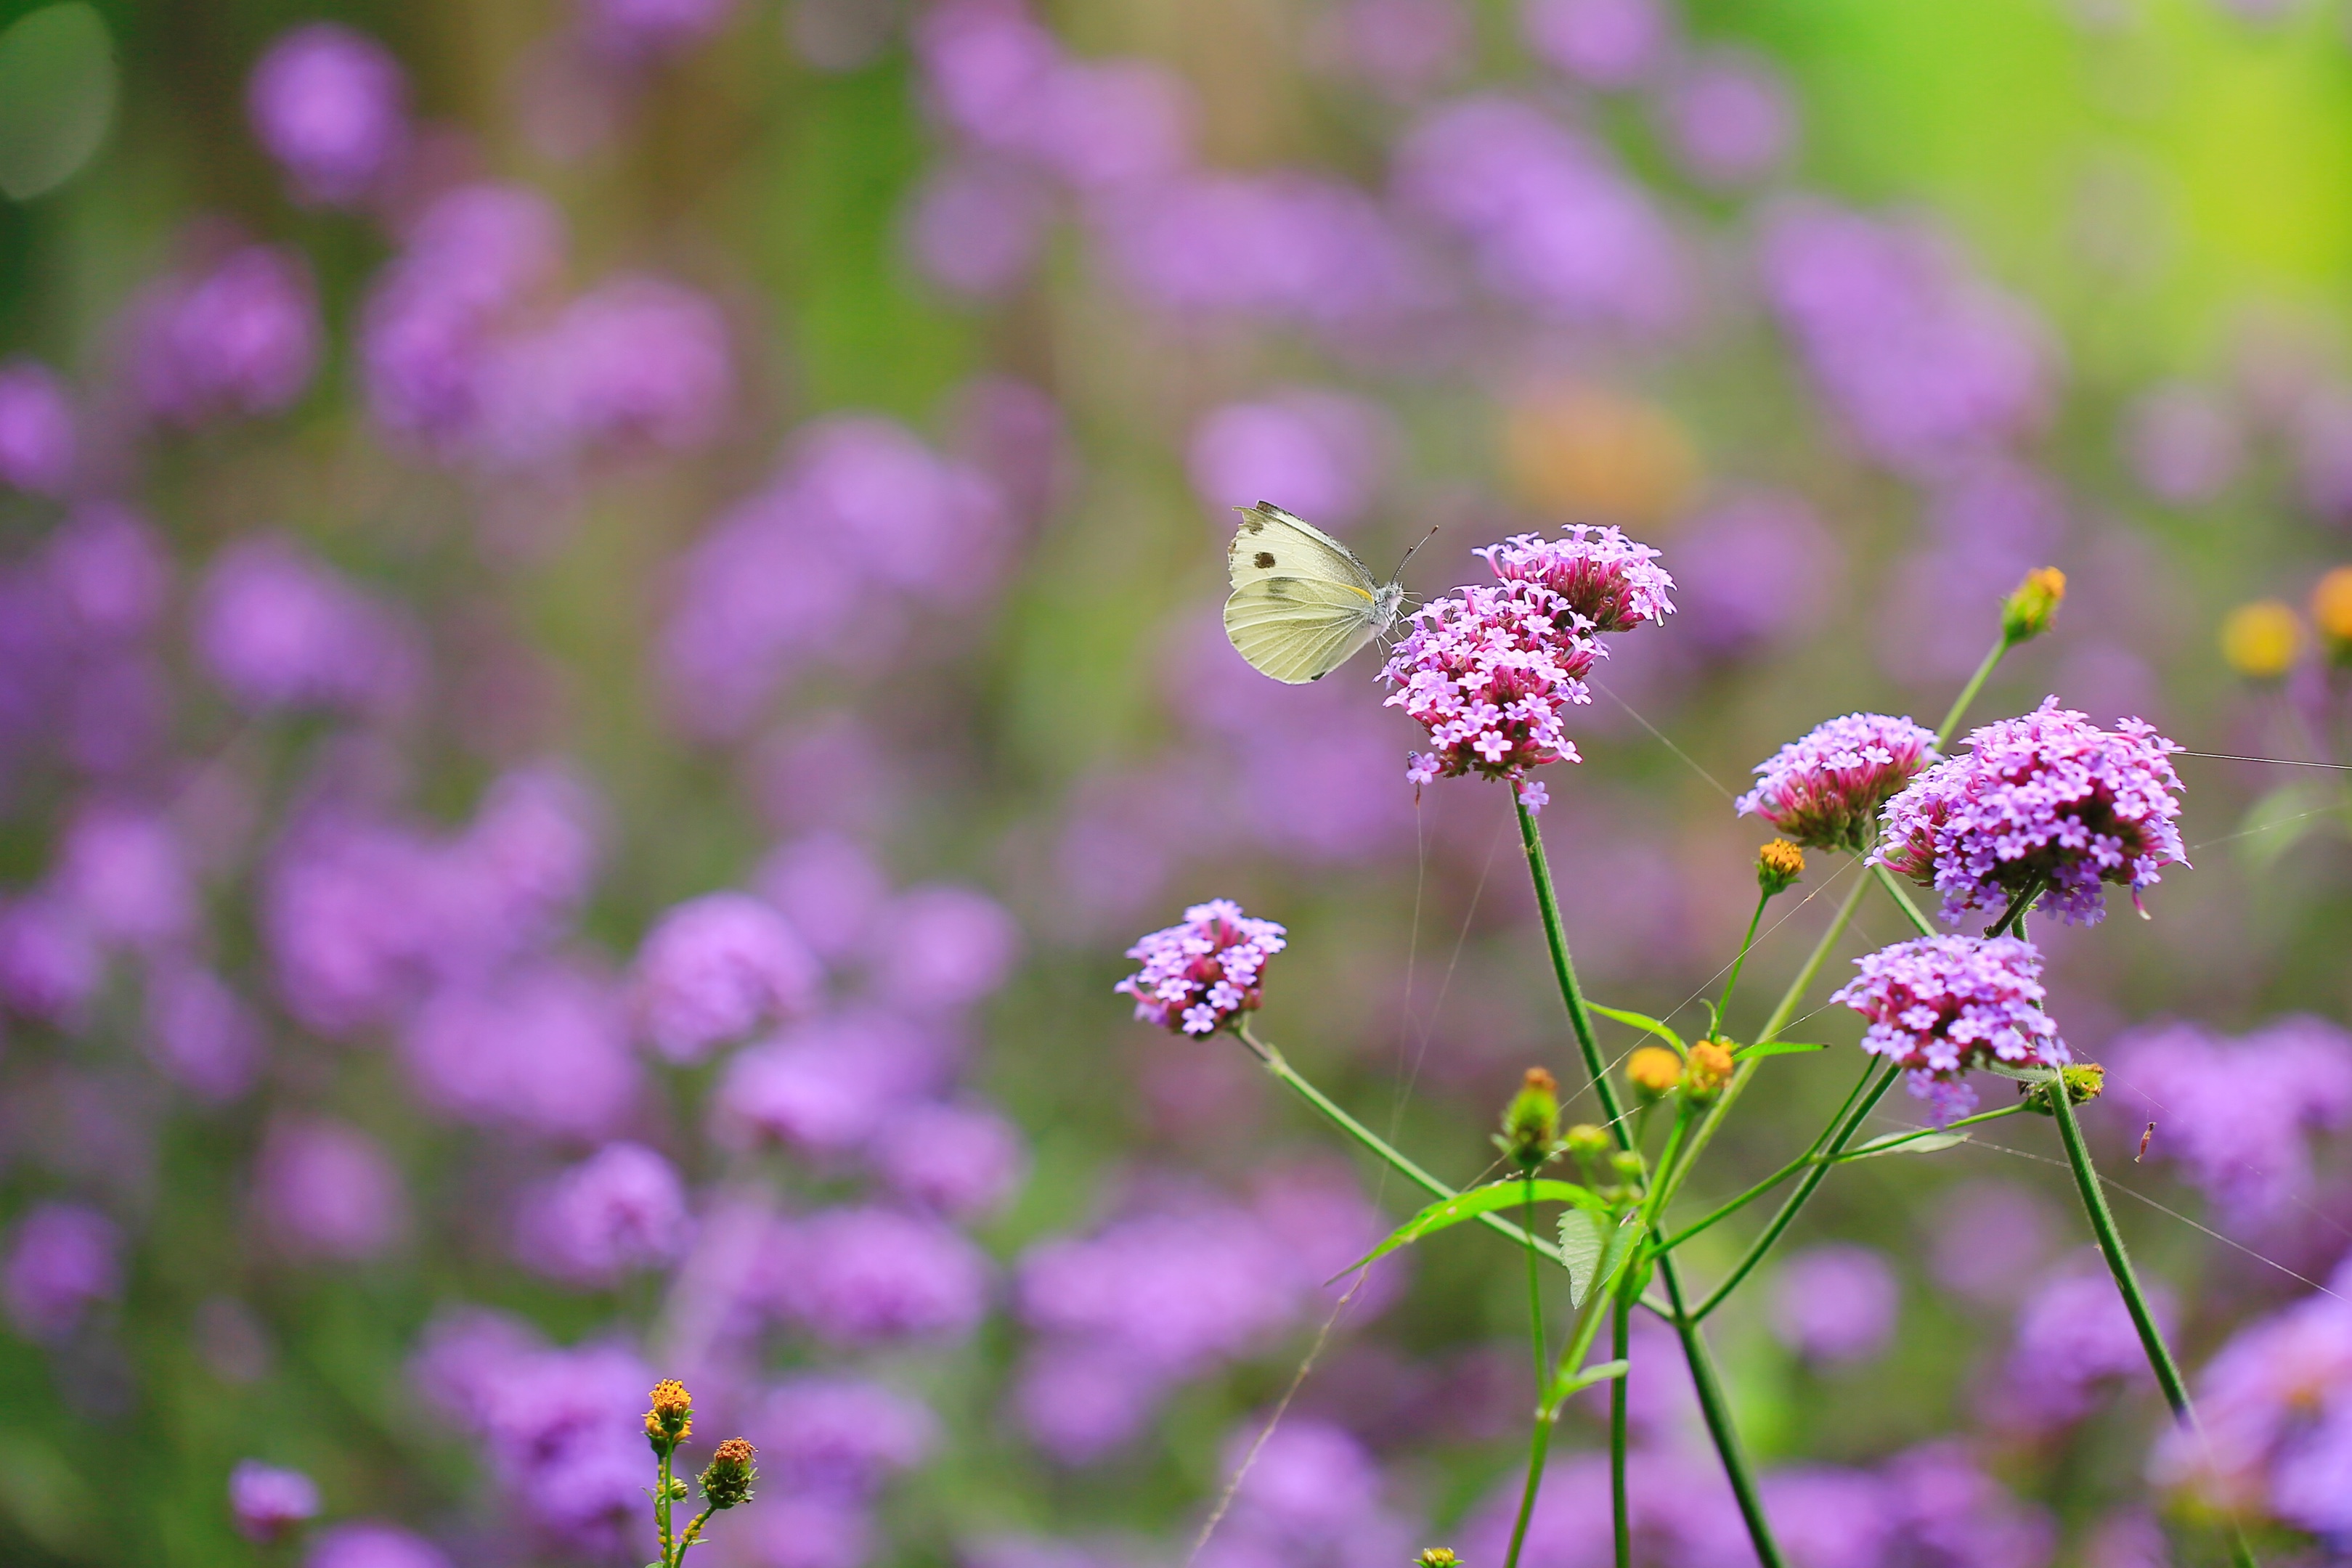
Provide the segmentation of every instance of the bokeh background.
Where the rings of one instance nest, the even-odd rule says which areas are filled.
[[[2218,1437],[2202,1457],[2177,1449],[2041,1121],[1841,1172],[1713,1333],[1791,1557],[1806,1568],[2126,1568],[2210,1560],[2228,1505],[2275,1563],[2352,1562],[2352,1312],[2326,1284],[2352,1243],[2347,796],[2344,762],[2352,561],[2352,15],[2333,0],[483,0],[4,4],[0,4],[0,1548],[10,1563],[432,1568],[643,1561],[643,1396],[656,1375],[689,1380],[701,1448],[738,1429],[762,1447],[761,1496],[714,1530],[712,1567],[1144,1568],[1183,1562],[1242,1450],[1318,1352],[1201,1562],[1386,1568],[1438,1542],[1497,1565],[1529,1406],[1518,1260],[1484,1233],[1450,1234],[1381,1268],[1342,1312],[1325,1280],[1412,1205],[1223,1042],[1153,1034],[1110,991],[1133,936],[1221,894],[1290,927],[1260,1027],[1351,1107],[1458,1181],[1526,1065],[1575,1077],[1501,789],[1456,781],[1415,793],[1369,654],[1313,688],[1258,678],[1223,643],[1221,554],[1234,504],[1275,499],[1391,564],[1424,596],[1476,574],[1469,548],[1521,528],[1610,521],[1662,549],[1680,612],[1615,642],[1544,818],[1585,983],[1600,1000],[1694,1021],[1750,909],[1756,831],[1729,800],[1779,743],[1855,706],[1938,719],[2027,568],[2068,572],[2059,624],[2000,670],[1979,721],[2057,695],[2104,723],[2139,714],[2200,754],[2181,759],[2193,866],[2095,930],[2046,930],[2063,1031],[2110,1074],[2087,1119]],[[1634,1500],[1642,1561],[1695,1568],[1748,1560],[1667,1335],[1636,1333]],[[1692,1213],[1800,1148],[1858,1070],[1853,1021],[1826,1011],[1796,1028],[1839,1049],[1773,1062],[1692,1186]],[[1568,1417],[1528,1563],[1607,1561],[1598,1405]],[[1769,919],[1731,1027],[1752,1029],[1855,874],[1822,858]],[[311,1477],[319,1516],[270,1542],[241,1538],[228,1478],[247,1459]],[[1745,1218],[1689,1247],[1703,1280],[1738,1255]],[[1904,933],[1870,901],[1838,960]]]

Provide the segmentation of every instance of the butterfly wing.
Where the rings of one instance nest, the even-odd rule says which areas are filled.
[[[1371,602],[1381,584],[1360,559],[1341,542],[1301,519],[1264,502],[1242,510],[1243,519],[1228,549],[1230,584],[1235,591],[1278,575],[1350,586],[1367,605]]]
[[[1285,684],[1300,684],[1318,679],[1349,659],[1376,635],[1394,612],[1381,609],[1381,601],[1363,599],[1352,584],[1333,583],[1310,577],[1264,576],[1235,590],[1225,603],[1224,622],[1232,644],[1255,669]]]

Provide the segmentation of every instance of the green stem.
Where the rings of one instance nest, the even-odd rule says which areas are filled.
[[[1700,1303],[1694,1319],[1695,1322],[1709,1315],[1747,1276],[1782,1234],[1818,1186],[1871,1110],[1899,1076],[1900,1070],[1890,1066],[1851,1110],[1822,1155],[1814,1156],[1814,1165],[1724,1281]]]
[[[2011,644],[2005,634],[1997,640],[1957,697],[1939,727],[1937,739],[1939,750],[1948,747],[1967,710]]]
[[[1612,1084],[1576,976],[1563,930],[1554,885],[1536,818],[1514,790],[1514,800],[1545,935],[1561,997],[1592,1087],[1602,1106],[1605,1123],[1621,1148],[1633,1146],[1622,1105]]]
[[[716,1511],[715,1506],[707,1506],[690,1522],[679,1537],[675,1557],[670,1560],[670,1568],[680,1568],[687,1550],[698,1542],[700,1529]]]
[[[671,1512],[671,1490],[673,1445],[671,1448],[660,1453],[657,1463],[657,1488],[655,1500],[660,1561],[664,1568],[671,1568],[675,1561],[672,1553]]]
[[[1998,938],[2014,927],[2019,927],[2032,902],[2044,890],[2045,880],[2035,876],[2016,893],[2000,918],[1985,934],[1988,939]]]
[[[1516,1568],[1544,1473],[1551,1431],[1556,1424],[1572,1369],[1581,1366],[1601,1325],[1605,1304],[1615,1299],[1617,1291],[1601,1291],[1596,1287],[1582,1304],[1570,1336],[1558,1363],[1558,1374],[1541,1391],[1530,1440],[1528,1473],[1504,1568]],[[1623,1388],[1622,1370],[1616,1379],[1618,1389]]]
[[[1614,1568],[1632,1568],[1632,1544],[1626,1464],[1628,1419],[1626,1380],[1622,1375],[1612,1381],[1609,1420],[1613,1555]],[[1632,1292],[1622,1289],[1617,1293],[1612,1317],[1612,1358],[1622,1362],[1629,1357]]]
[[[1516,1568],[1531,1519],[1548,1457],[1549,1445],[1554,1423],[1539,1409],[1531,1432],[1527,1477],[1503,1568]]]
[[[1744,967],[1745,961],[1754,944],[1762,915],[1773,894],[1768,892],[1760,894],[1748,927],[1716,1007],[1716,1017],[1719,1023],[1726,1017]]]
[[[1894,900],[1910,925],[1921,936],[1937,935],[1937,928],[1919,908],[1901,882],[1885,865],[1874,863],[1869,869],[1874,877]]]
[[[1459,1197],[1459,1191],[1432,1175],[1355,1119],[1290,1066],[1278,1051],[1255,1037],[1244,1023],[1238,1030],[1241,1040],[1268,1071],[1357,1143],[1438,1199]],[[1478,1222],[1524,1247],[1528,1247],[1565,1267],[1565,1260],[1557,1247],[1497,1214],[1478,1215]]]
[[[1704,1340],[1697,1318],[1686,1309],[1671,1258],[1659,1258],[1658,1270],[1675,1312],[1670,1320],[1682,1342],[1703,1416],[1746,1524],[1761,1568],[1786,1568],[1771,1530],[1756,1481],[1739,1441],[1714,1362]]]
[[[1539,1256],[1532,1244],[1536,1230],[1535,1172],[1532,1167],[1525,1172],[1525,1230],[1530,1240],[1526,1249],[1530,1332],[1538,1397],[1540,1402],[1547,1397],[1549,1362],[1543,1322],[1539,1273]]]
[[[2050,1083],[2052,1108],[2083,1206],[2163,1395],[2177,1422],[2193,1429],[2199,1425],[2187,1385],[2153,1315],[2114,1219],[2061,1073]],[[2241,1568],[2256,1568],[2256,1560],[2234,1516],[2230,1521],[2231,1559]]]
[[[1944,1126],[1928,1126],[1875,1143],[1862,1150],[1850,1151],[1821,1158],[1819,1164],[1843,1163],[1877,1155],[1919,1139],[1947,1134],[1958,1129],[2011,1116],[2032,1109],[2029,1103],[2021,1101],[2013,1104],[1957,1120]]]

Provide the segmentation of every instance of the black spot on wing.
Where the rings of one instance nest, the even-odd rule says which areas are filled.
[[[1276,558],[1269,551],[1258,551],[1254,558],[1255,567],[1258,570],[1272,570],[1276,564]]]

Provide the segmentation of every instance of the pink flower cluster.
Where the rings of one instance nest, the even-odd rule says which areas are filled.
[[[1145,936],[1127,954],[1142,967],[1113,988],[1136,998],[1136,1019],[1189,1035],[1209,1036],[1260,1005],[1262,971],[1265,962],[1286,946],[1284,926],[1246,916],[1234,901],[1219,899],[1187,908],[1184,923]]]
[[[1536,582],[1559,596],[1566,610],[1586,623],[1581,630],[1594,634],[1629,631],[1643,621],[1662,622],[1675,609],[1665,591],[1675,586],[1673,577],[1654,564],[1661,552],[1629,538],[1619,528],[1577,525],[1567,528],[1559,540],[1527,533],[1475,550],[1501,580]]]
[[[1560,723],[1566,707],[1591,700],[1583,678],[1601,651],[1591,636],[1561,628],[1561,620],[1575,620],[1559,596],[1536,581],[1513,581],[1496,586],[1472,585],[1414,612],[1412,632],[1400,643],[1381,674],[1394,688],[1384,706],[1401,707],[1426,730],[1433,750],[1412,756],[1406,776],[1418,786],[1444,776],[1520,779],[1528,768],[1556,761],[1581,759]],[[1521,786],[1530,807],[1544,803],[1541,785]]]
[[[2058,708],[2053,696],[2032,714],[1981,727],[1966,739],[1971,753],[1929,768],[1887,804],[1884,839],[1873,858],[1895,871],[1945,894],[1944,917],[1954,921],[1973,905],[2000,909],[2023,888],[2039,880],[2050,888],[2042,906],[2070,924],[2094,925],[2104,915],[2101,883],[2110,882],[2139,889],[2158,883],[2164,863],[2187,863],[2178,827],[2179,779],[2168,757],[2182,748],[2137,718],[2122,720],[2115,732],[2099,730],[2080,712]]]
[[[1827,721],[1753,768],[1759,784],[1736,802],[1739,815],[1758,814],[1784,836],[1804,847],[1864,851],[1874,836],[1879,809],[1928,763],[1940,759],[1934,735],[1905,717],[1857,712]]]
[[[1906,1069],[1909,1092],[1930,1103],[1939,1126],[1966,1113],[1975,1103],[1975,1093],[1960,1078],[1968,1070],[1994,1060],[2014,1065],[2058,1067],[2072,1060],[2053,1021],[2042,1009],[2041,955],[2031,944],[2011,936],[1988,939],[1945,934],[1895,945],[1856,960],[1859,975],[1831,998],[1871,1020],[1861,1047]]]

